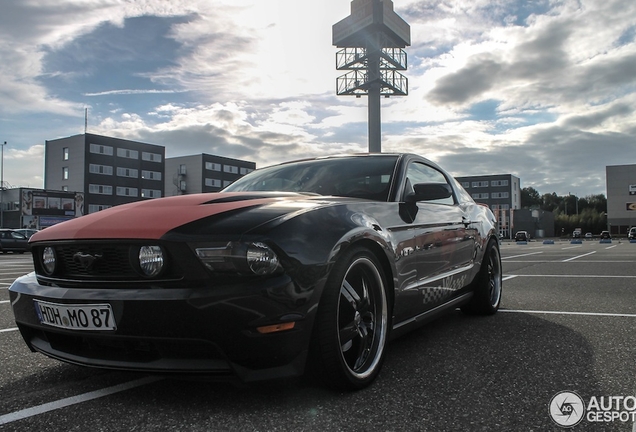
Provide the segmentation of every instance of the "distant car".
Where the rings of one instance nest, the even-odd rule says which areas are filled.
[[[32,235],[33,235],[39,231],[36,229],[29,229],[23,228],[21,229],[15,229],[14,231],[22,234],[28,239],[30,239]]]
[[[576,230],[574,231],[573,232],[573,238],[580,238],[581,236],[581,232],[580,230]]]
[[[16,252],[22,254],[28,250],[28,240],[23,234],[12,229],[0,229],[0,252],[3,253],[12,252]]]
[[[600,238],[603,239],[611,239],[611,235],[610,235],[609,231],[602,231],[600,235]]]
[[[528,241],[529,237],[527,232],[525,231],[518,231],[515,236],[515,241]]]
[[[339,388],[356,389],[369,385],[380,371],[389,339],[418,326],[443,310],[452,311],[459,307],[468,314],[494,314],[499,307],[502,287],[502,268],[494,214],[485,206],[478,205],[453,177],[425,158],[406,154],[372,154],[320,158],[267,167],[245,175],[220,193],[190,194],[129,203],[64,222],[38,232],[30,241],[35,271],[16,280],[8,291],[18,327],[29,348],[59,360],[90,367],[160,373],[192,373],[231,378],[236,375],[246,381],[300,375],[306,368],[318,374],[321,383]]]
[[[636,239],[636,227],[631,227],[628,233],[628,239],[631,240]]]
[[[589,239],[593,238],[593,234],[591,232],[587,232],[585,235],[586,240],[587,239]]]

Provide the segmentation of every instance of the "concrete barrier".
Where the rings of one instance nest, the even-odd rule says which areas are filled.
[[[573,239],[575,240],[571,240],[570,244],[581,244],[583,243],[582,240],[578,239]]]
[[[555,244],[554,240],[545,240],[544,239],[543,244]]]
[[[602,244],[611,244],[612,242],[612,240],[610,239],[602,239],[598,242]]]
[[[527,241],[517,241],[516,244],[519,245],[527,245]]]

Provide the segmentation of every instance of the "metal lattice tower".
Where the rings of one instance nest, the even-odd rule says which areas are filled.
[[[369,98],[368,111],[369,153],[381,153],[381,127],[380,100],[381,96],[389,97],[393,95],[403,96],[408,94],[408,79],[398,71],[407,69],[407,56],[403,48],[410,45],[410,26],[393,11],[393,2],[389,0],[352,0],[351,5],[351,15],[332,26],[332,44],[342,49],[336,53],[336,69],[350,71],[336,79],[337,95],[353,95],[357,97],[367,94]]]

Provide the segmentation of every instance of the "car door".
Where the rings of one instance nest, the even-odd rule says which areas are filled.
[[[414,231],[418,270],[416,288],[419,293],[418,305],[422,311],[432,308],[452,298],[458,290],[465,285],[471,268],[475,247],[475,235],[469,216],[457,203],[454,193],[449,197],[440,199],[416,202],[417,210],[412,226]],[[413,161],[408,165],[406,189],[418,184],[446,184],[453,191],[452,186],[444,173],[432,166],[419,161]]]

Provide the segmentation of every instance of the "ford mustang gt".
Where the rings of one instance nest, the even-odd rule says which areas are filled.
[[[16,280],[10,287],[11,304],[19,330],[30,349],[62,361],[83,366],[164,374],[197,374],[221,378],[238,377],[245,381],[297,376],[310,371],[330,386],[343,389],[359,389],[371,383],[380,371],[389,340],[449,310],[459,308],[469,314],[493,314],[498,310],[502,291],[502,271],[495,217],[487,207],[475,203],[455,179],[430,160],[411,154],[368,154],[315,158],[254,170],[219,193],[187,195],[147,200],[119,206],[61,223],[35,234],[30,241],[35,271]]]

